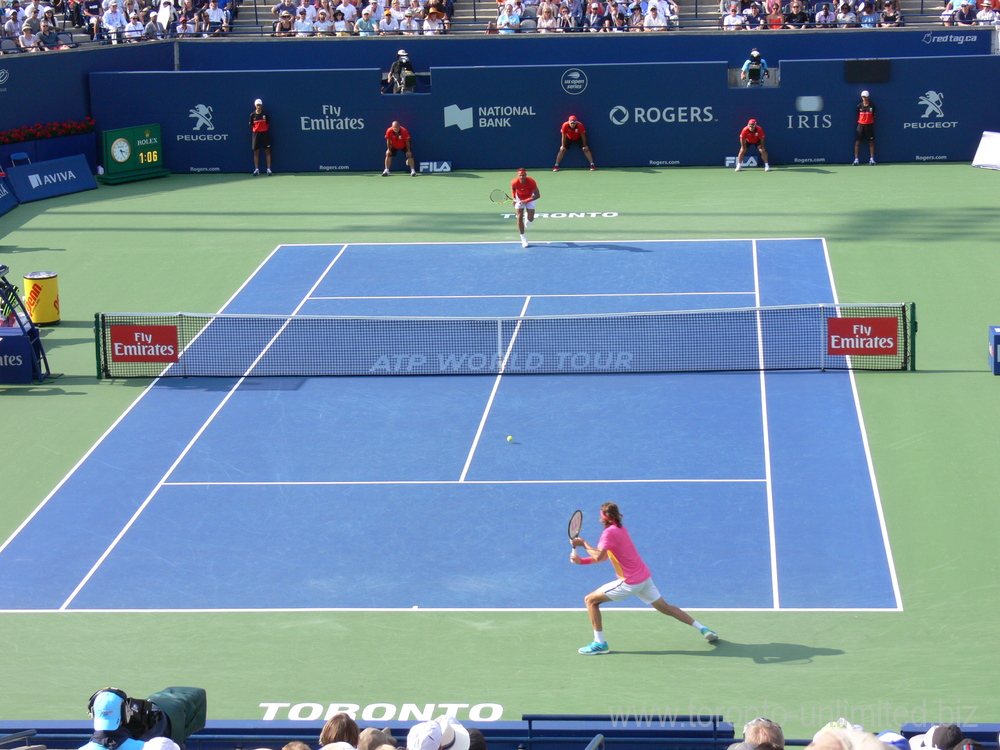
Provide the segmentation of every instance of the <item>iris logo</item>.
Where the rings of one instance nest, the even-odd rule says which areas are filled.
[[[943,105],[944,94],[934,91],[928,91],[918,99],[918,105],[923,105],[925,110],[921,117],[923,119],[928,118],[932,113],[938,118],[944,118]]]
[[[444,127],[456,126],[461,130],[469,129],[473,127],[473,107],[463,109],[455,105],[450,105],[444,108]]]
[[[572,95],[577,95],[583,93],[587,87],[588,83],[588,79],[586,75],[582,70],[573,68],[565,71],[562,77],[561,82],[562,87],[565,92]]]
[[[212,116],[213,108],[210,106],[199,104],[189,111],[189,118],[195,118],[195,124],[192,129],[198,132],[204,125],[206,130],[210,131],[214,131],[214,125],[212,122]]]
[[[609,115],[612,123],[616,125],[621,125],[628,122],[629,116],[628,110],[625,107],[618,105],[611,110]]]

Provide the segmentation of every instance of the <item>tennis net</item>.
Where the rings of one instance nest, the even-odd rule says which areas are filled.
[[[95,319],[98,376],[109,378],[142,377],[194,377],[582,373],[819,369],[914,370],[915,306],[912,302],[887,304],[813,305],[591,315],[473,318],[286,316],[212,314],[96,314]]]

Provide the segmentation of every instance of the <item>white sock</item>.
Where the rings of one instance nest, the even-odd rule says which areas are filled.
[[[523,233],[519,235],[521,240],[524,241],[526,238],[524,234]]]
[[[599,631],[595,630],[594,633],[594,640],[598,643],[602,644],[606,643],[604,636],[603,631]]]
[[[699,622],[695,620],[692,624],[694,628],[700,632],[702,628],[706,627],[704,626]]]

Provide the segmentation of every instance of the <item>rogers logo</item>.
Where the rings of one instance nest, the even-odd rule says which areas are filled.
[[[694,106],[634,107],[630,112],[625,106],[617,105],[609,111],[609,118],[614,125],[623,125],[631,119],[635,124],[678,123],[707,123],[715,120],[711,106],[702,107]]]
[[[628,122],[629,116],[628,111],[625,107],[618,105],[611,110],[609,114],[612,123],[616,125],[621,125]]]

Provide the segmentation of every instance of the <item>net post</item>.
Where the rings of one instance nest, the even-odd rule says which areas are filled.
[[[101,354],[102,352],[102,314],[98,312],[94,314],[95,353],[96,360],[97,380],[103,379],[102,360]]]
[[[909,333],[909,345],[908,349],[909,353],[909,371],[916,371],[915,358],[915,351],[916,335],[918,327],[916,315],[915,302],[911,302],[907,304],[909,311],[909,319],[908,323]]]

